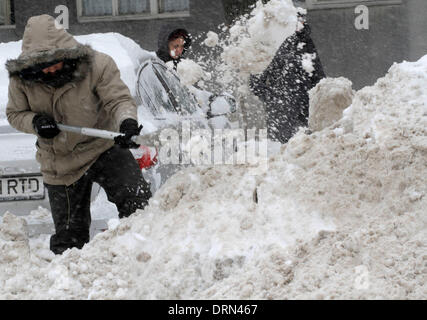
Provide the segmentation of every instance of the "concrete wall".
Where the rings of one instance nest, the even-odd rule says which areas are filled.
[[[5,42],[15,41],[20,40],[20,37],[17,35],[16,30],[15,28],[7,28],[1,27],[0,30],[0,43]]]
[[[407,20],[409,24],[409,28],[407,36],[409,40],[409,60],[412,61],[417,60],[421,57],[427,54],[427,0],[407,0],[405,4],[407,15]]]
[[[27,21],[31,16],[43,14],[49,14],[53,16],[57,16],[54,11],[56,6],[61,5],[65,5],[69,8],[70,22],[70,27],[69,32],[74,35],[81,35],[100,32],[117,32],[122,34],[131,38],[144,48],[148,50],[155,50],[157,47],[157,39],[160,28],[163,24],[173,24],[177,23],[187,28],[189,32],[196,36],[201,33],[206,32],[215,28],[221,23],[225,22],[223,7],[221,1],[201,0],[190,0],[190,17],[186,18],[137,20],[125,21],[109,21],[89,22],[79,23],[77,20],[77,9],[75,0],[45,0],[41,1],[27,0],[15,0],[16,23],[15,40],[21,39]],[[0,30],[0,41],[10,41],[10,36],[6,38],[6,33]]]
[[[370,21],[369,30],[357,30],[354,25],[356,15],[353,8],[314,10],[308,11],[308,21],[312,30],[312,36],[317,48],[326,74],[331,77],[343,76],[352,80],[355,90],[364,86],[373,84],[375,80],[384,75],[394,61],[401,61],[409,54],[408,23],[406,22],[404,6],[398,5],[396,6],[374,6],[369,8]]]
[[[312,30],[312,37],[318,49],[321,60],[327,75],[333,77],[343,76],[349,78],[353,83],[355,89],[359,89],[364,86],[373,84],[378,78],[383,76],[394,62],[400,62],[404,60],[413,61],[418,59],[427,53],[427,0],[403,0],[401,5],[369,6],[370,23],[369,30],[356,30],[354,23],[356,16],[354,8],[315,10],[308,10],[308,21]],[[155,50],[157,46],[157,35],[162,24],[178,23],[187,28],[194,36],[201,35],[210,30],[216,30],[217,26],[231,20],[231,15],[224,13],[224,8],[241,8],[243,4],[254,2],[254,0],[224,0],[220,1],[204,0],[190,0],[190,17],[178,19],[159,19],[128,21],[77,23],[76,0],[45,0],[41,1],[25,0],[15,0],[16,16],[16,29],[0,29],[0,42],[4,42],[21,39],[27,19],[31,16],[46,13],[55,16],[54,10],[57,5],[66,5],[70,11],[70,33],[77,35],[87,34],[97,32],[118,32],[133,39],[144,48],[148,50]],[[190,53],[190,57],[196,55],[200,48],[197,40]],[[232,18],[239,14],[233,12]],[[236,2],[234,7],[229,3]]]
[[[359,89],[364,86],[373,84],[378,78],[383,76],[394,62],[400,62],[404,60],[413,61],[418,59],[427,53],[427,1],[413,0],[403,0],[402,5],[369,6],[369,17],[370,21],[369,30],[357,30],[354,25],[356,15],[353,8],[316,10],[308,10],[308,21],[312,28],[312,37],[318,49],[321,60],[327,75],[333,77],[344,76],[352,81],[355,89]]]

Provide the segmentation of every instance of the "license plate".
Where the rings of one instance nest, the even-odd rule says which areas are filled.
[[[42,176],[12,176],[8,177],[2,177],[0,180],[0,202],[22,200],[37,200],[45,198],[45,193],[43,181]]]

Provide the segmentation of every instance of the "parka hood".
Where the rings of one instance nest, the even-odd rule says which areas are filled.
[[[168,44],[170,39],[172,35],[176,33],[180,33],[184,34],[184,38],[185,42],[183,53],[182,55],[184,55],[191,45],[192,40],[190,35],[188,31],[181,27],[177,27],[168,25],[164,25],[161,29],[159,33],[158,42],[158,49],[156,53],[160,59],[166,62],[173,60],[175,65],[179,62],[181,58],[177,59],[174,59],[170,56]]]
[[[26,69],[32,68],[42,64],[54,61],[77,60],[79,64],[75,72],[75,80],[84,78],[91,63],[93,58],[94,52],[90,46],[81,44],[75,40],[73,36],[68,33],[65,29],[56,26],[55,19],[48,15],[32,16],[28,21],[24,33],[22,43],[22,52],[17,59],[11,59],[6,62],[6,67],[10,77],[14,76],[18,76],[22,78],[22,71]]]

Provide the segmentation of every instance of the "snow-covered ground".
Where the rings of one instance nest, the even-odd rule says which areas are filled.
[[[120,221],[110,219],[109,230],[99,234],[81,250],[68,250],[61,256],[54,256],[48,249],[48,235],[28,239],[24,219],[6,214],[0,227],[0,298],[5,299],[381,299],[425,299],[427,295],[426,215],[427,209],[427,55],[418,61],[394,64],[386,75],[371,86],[357,91],[340,119],[330,126],[309,135],[302,130],[268,159],[268,171],[249,165],[229,165],[189,168],[172,177],[155,195],[146,209]],[[261,14],[295,17],[295,10],[288,1],[273,0],[264,9],[257,7],[253,17],[256,21]],[[218,43],[216,37],[210,34],[207,42],[211,47]],[[108,211],[106,198],[100,197],[100,207]],[[259,28],[269,25],[260,23]]]

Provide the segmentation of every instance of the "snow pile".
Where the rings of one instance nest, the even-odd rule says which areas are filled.
[[[339,78],[324,78],[313,88],[309,92],[309,98],[310,100],[308,124],[310,129],[314,131],[319,131],[331,125],[342,118],[344,110],[351,105],[354,95],[354,90],[352,90],[352,82],[345,78],[341,77]]]
[[[353,103],[352,107],[344,112],[344,118],[348,118],[353,119],[356,133],[374,140],[377,144],[390,150],[399,150],[403,140],[409,144],[416,150],[423,151],[427,151],[427,142],[425,138],[427,131],[427,109],[426,102],[427,96],[425,79],[426,75],[427,56],[414,63],[405,62],[401,64],[394,64],[390,70],[386,78],[379,79],[375,87],[369,87],[362,90],[363,97]]]
[[[309,135],[300,131],[270,159],[268,171],[260,171],[248,165],[187,168],[170,179],[150,201],[150,206],[118,224],[111,222],[111,230],[98,235],[81,250],[73,249],[52,259],[40,242],[27,245],[25,237],[11,237],[8,225],[15,223],[4,220],[0,235],[0,298],[7,299],[301,299],[365,299],[426,299],[426,246],[427,168],[426,164],[427,112],[427,56],[417,62],[393,65],[388,74],[374,85],[356,92],[352,104],[344,113],[344,117],[332,126]]]

